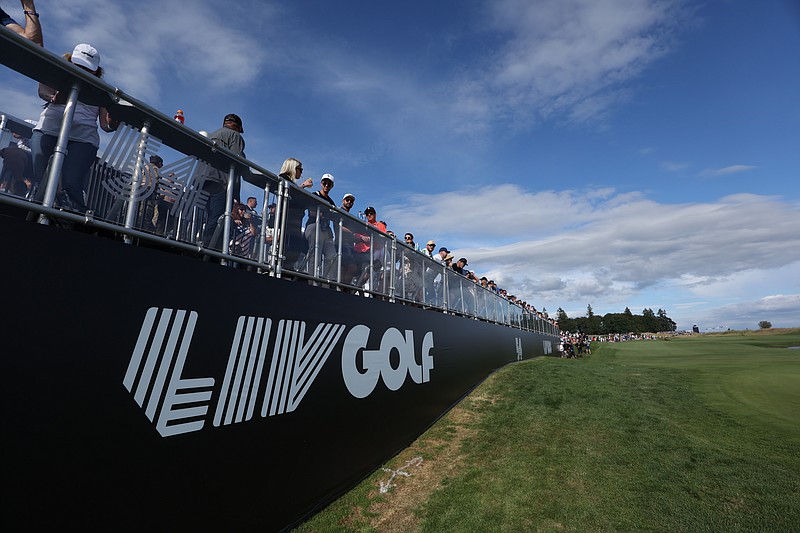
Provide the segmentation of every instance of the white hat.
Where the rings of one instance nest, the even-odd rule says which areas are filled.
[[[334,177],[333,175],[329,173],[324,173],[326,174],[323,174],[320,181],[327,180],[325,179],[332,181],[330,182],[335,183],[334,181]]]
[[[94,47],[88,44],[79,44],[74,48],[72,55],[71,62],[77,65],[85,67],[94,72],[99,68],[100,62],[100,54]]]
[[[342,200],[344,200],[345,198],[352,197],[355,201],[355,196],[351,193],[347,193],[343,196]]]

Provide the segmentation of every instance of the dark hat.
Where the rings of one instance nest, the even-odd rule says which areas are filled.
[[[462,262],[463,262],[466,267],[468,263],[467,260],[467,259],[462,257],[457,261]]]
[[[451,253],[450,252],[446,247],[442,247],[437,251],[441,252],[443,251],[447,253]]]
[[[244,133],[242,121],[240,117],[238,115],[234,114],[229,114],[224,117],[223,123],[226,122],[234,122],[240,129],[242,133]]]
[[[376,211],[374,207],[370,206],[364,210],[365,215],[371,213],[376,214]]]
[[[163,160],[160,156],[156,155],[151,155],[149,160],[151,164],[158,165],[163,165]]]

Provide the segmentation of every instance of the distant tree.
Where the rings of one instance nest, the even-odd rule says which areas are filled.
[[[660,308],[657,313],[658,331],[676,331],[677,327],[676,323],[672,319],[668,317],[665,311]]]
[[[628,316],[632,316],[632,313],[628,306],[626,307],[624,311],[624,314]]]
[[[591,305],[590,303],[587,307],[587,311],[586,315],[589,319],[590,318],[594,316],[593,310]]]
[[[771,322],[767,321],[760,321],[758,324],[759,328],[764,329],[768,329],[772,328],[772,326]]]
[[[645,308],[642,312],[641,323],[641,327],[643,332],[655,332],[659,331],[659,320],[651,308]]]
[[[558,326],[561,331],[569,331],[573,332],[576,331],[576,327],[575,320],[570,319],[567,314],[563,309],[559,307],[557,311],[557,322]]]

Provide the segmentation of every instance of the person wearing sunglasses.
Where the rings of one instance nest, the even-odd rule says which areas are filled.
[[[331,228],[331,210],[320,204],[309,207],[307,221],[304,234],[308,244],[307,261],[307,267],[306,272],[315,276],[330,277],[331,271],[336,254],[333,232]],[[330,192],[334,186],[334,178],[332,174],[327,173],[322,175],[320,183],[320,189],[313,194],[325,202],[335,209],[335,202],[330,196]],[[318,257],[321,251],[322,257]]]
[[[414,237],[412,233],[408,232],[404,234],[404,241],[406,245],[410,247],[416,251],[420,251],[419,245],[414,241]]]
[[[290,194],[290,200],[287,205],[283,248],[284,252],[284,267],[295,270],[300,269],[301,257],[307,248],[302,226],[303,218],[307,207],[307,203],[301,194]],[[302,180],[303,164],[297,158],[289,157],[283,163],[278,176],[289,181],[304,189],[310,188],[313,184],[313,180],[309,178]]]

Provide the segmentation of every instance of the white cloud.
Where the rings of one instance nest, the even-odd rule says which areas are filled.
[[[106,80],[135,97],[154,105],[159,101],[164,86],[169,85],[163,76],[180,78],[204,90],[247,86],[260,75],[269,57],[257,36],[271,15],[269,5],[259,7],[259,16],[248,20],[248,31],[230,31],[224,20],[244,15],[246,6],[239,5],[226,8],[241,11],[237,14],[226,13],[221,17],[218,7],[208,2],[159,2],[154,0],[126,1],[104,4],[100,10],[96,2],[89,0],[74,0],[68,3],[56,3],[47,6],[49,20],[45,36],[45,47],[58,53],[70,51],[75,44],[87,42],[95,46],[101,54]],[[52,34],[58,35],[58,42],[47,38]]]
[[[733,165],[718,169],[711,169],[703,171],[700,175],[709,176],[722,176],[730,174],[739,173],[748,171],[756,169],[758,167],[746,165]]]
[[[599,119],[611,107],[630,98],[624,84],[637,77],[646,67],[669,51],[672,30],[680,18],[675,2],[644,0],[621,0],[598,2],[590,0],[548,0],[533,2],[522,0],[502,0],[491,3],[487,30],[501,43],[492,52],[485,68],[475,69],[482,77],[467,76],[455,83],[452,111],[461,123],[454,126],[458,129],[482,128],[500,118],[525,125],[557,115],[578,122]]]
[[[718,324],[733,329],[741,329],[746,328],[757,329],[759,321],[769,321],[775,327],[796,327],[800,322],[800,294],[778,294],[767,296],[754,301],[750,301],[726,305],[712,311],[709,315],[707,324]]]
[[[684,170],[688,168],[691,164],[684,162],[679,162],[663,161],[660,166],[665,170],[669,172],[679,172]]]
[[[547,301],[549,306],[589,301],[627,305],[647,288],[669,287],[679,301],[697,297],[711,299],[751,294],[746,282],[735,281],[758,275],[773,282],[753,285],[761,290],[798,289],[789,272],[800,269],[800,207],[780,198],[747,194],[730,195],[711,203],[661,204],[638,193],[615,194],[610,191],[554,191],[532,192],[515,185],[505,184],[472,191],[412,195],[408,205],[388,206],[384,211],[393,228],[413,231],[421,243],[431,237],[467,259],[479,275],[490,274],[531,302]],[[426,228],[444,228],[451,241],[445,242]]]

